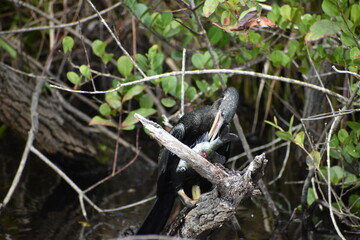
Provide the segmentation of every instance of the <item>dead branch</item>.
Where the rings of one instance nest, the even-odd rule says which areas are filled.
[[[231,171],[214,165],[196,153],[167,132],[159,125],[145,118],[138,114],[135,114],[136,117],[159,143],[185,161],[196,171],[203,177],[210,181],[214,185],[214,189],[210,192],[202,195],[196,205],[184,218],[183,224],[179,228],[178,233],[181,237],[196,238],[205,234],[210,231],[219,227],[230,219],[235,214],[235,210],[242,200],[251,194],[255,187],[256,182],[263,176],[265,167],[268,161],[263,154],[256,156],[243,174],[237,171]]]

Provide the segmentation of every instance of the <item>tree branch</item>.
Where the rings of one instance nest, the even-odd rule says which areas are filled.
[[[231,171],[214,165],[205,159],[164,130],[161,126],[145,118],[138,114],[134,115],[144,126],[157,141],[180,158],[184,160],[197,172],[213,184],[214,188],[211,192],[203,194],[200,198],[196,205],[183,219],[183,223],[178,230],[178,234],[183,237],[196,238],[210,230],[218,228],[224,223],[228,221],[235,213],[236,208],[242,200],[251,194],[255,187],[255,183],[263,176],[265,167],[268,161],[263,154],[255,157],[248,167],[244,174],[237,171]]]

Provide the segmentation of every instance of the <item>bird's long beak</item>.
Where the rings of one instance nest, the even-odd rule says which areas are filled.
[[[222,125],[223,125],[224,119],[221,113],[221,111],[218,111],[215,118],[211,128],[208,135],[209,135],[210,141],[213,141],[217,135]]]

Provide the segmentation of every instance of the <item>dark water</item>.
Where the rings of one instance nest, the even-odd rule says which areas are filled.
[[[0,216],[0,239],[90,239],[108,239],[115,238],[136,229],[142,221],[151,205],[151,201],[147,203],[129,209],[107,214],[100,214],[87,205],[88,220],[84,220],[76,193],[51,170],[36,158],[31,156],[19,186],[9,204]],[[147,169],[146,174],[142,174],[143,178],[131,178],[127,173],[117,176],[93,191],[88,195],[97,205],[105,209],[123,206],[143,199],[153,194],[151,189],[147,188],[155,183],[155,171]],[[238,211],[238,217],[244,229],[253,229],[244,233],[248,239],[268,239],[269,233],[263,228],[263,212],[250,201]],[[1,197],[5,194],[13,176],[16,166],[15,161],[7,164],[6,159],[1,159],[2,165],[0,178],[7,180],[1,182]],[[229,224],[213,234],[213,239],[232,239],[236,236]],[[136,164],[142,165],[145,163],[140,161]]]

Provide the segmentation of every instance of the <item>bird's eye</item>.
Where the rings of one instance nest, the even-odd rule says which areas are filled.
[[[223,112],[221,112],[221,117],[224,117],[225,115],[225,113]]]
[[[186,168],[185,167],[181,167],[177,169],[179,170],[176,172],[182,172],[180,173],[186,172]]]

